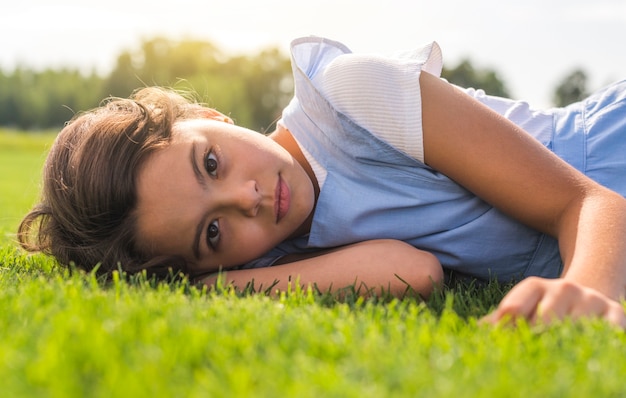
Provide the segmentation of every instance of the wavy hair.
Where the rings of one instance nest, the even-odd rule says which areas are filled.
[[[183,258],[170,256],[149,259],[136,244],[136,218],[134,212],[137,203],[136,182],[138,172],[149,156],[171,142],[173,124],[179,120],[201,117],[205,108],[170,90],[154,87],[138,90],[129,99],[109,98],[98,108],[75,116],[59,133],[44,163],[42,194],[41,200],[23,219],[18,229],[18,241],[24,249],[31,252],[41,252],[54,256],[61,265],[74,265],[90,272],[97,266],[97,273],[101,275],[119,269],[131,273],[146,269],[149,274],[164,277],[174,272],[188,272]]]

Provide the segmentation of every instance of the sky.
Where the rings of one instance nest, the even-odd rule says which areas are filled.
[[[626,0],[376,0],[315,0],[306,2],[298,0],[150,0],[111,0],[103,1],[81,0],[23,0],[9,2],[0,8],[0,70],[9,71],[19,65],[38,69],[64,67],[109,73],[121,51],[138,49],[142,41],[161,35],[173,40],[198,39],[212,42],[228,53],[256,52],[265,47],[277,47],[287,55],[292,38],[312,35],[323,36],[343,42],[355,52],[389,53],[411,49],[434,40],[442,47],[445,66],[453,67],[464,58],[470,59],[475,66],[496,70],[514,98],[526,100],[536,107],[549,106],[555,88],[565,76],[578,67],[588,74],[590,89],[596,89],[612,81],[626,78]]]

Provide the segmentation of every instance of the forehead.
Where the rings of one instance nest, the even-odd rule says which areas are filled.
[[[136,184],[137,194],[137,204],[135,210],[135,216],[137,220],[137,241],[140,247],[145,249],[157,246],[161,248],[180,244],[176,237],[181,240],[186,236],[189,227],[192,223],[191,208],[187,202],[197,188],[189,156],[191,145],[189,138],[182,136],[177,139],[173,139],[169,145],[158,150],[151,154],[138,172]]]
[[[175,122],[172,126],[172,134],[170,142],[173,144],[175,143],[179,143],[197,139],[197,138],[201,131],[205,133],[207,132],[206,123],[202,123],[202,120],[189,119]]]

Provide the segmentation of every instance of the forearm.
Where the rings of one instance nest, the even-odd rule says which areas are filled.
[[[345,288],[354,288],[355,292],[364,296],[375,294],[389,294],[400,297],[408,293],[428,297],[435,288],[441,285],[443,278],[443,271],[437,259],[431,254],[417,249],[403,242],[390,240],[376,240],[363,242],[339,248],[318,256],[271,267],[236,271],[227,271],[222,274],[223,283],[242,289],[253,281],[255,291],[266,291],[269,287],[272,294],[277,290],[284,291],[298,284],[305,287],[313,286],[322,292],[336,292]],[[202,281],[209,285],[214,285],[219,277],[214,275]]]
[[[567,279],[595,289],[613,299],[619,299],[624,297],[626,284],[626,200],[620,195],[602,188],[594,188],[590,194],[585,195],[584,199],[579,202],[573,202],[564,213],[558,232],[559,244],[565,267],[562,276]]]

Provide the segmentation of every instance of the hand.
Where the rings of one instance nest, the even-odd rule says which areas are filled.
[[[518,284],[506,295],[495,311],[484,317],[482,321],[494,324],[507,319],[514,320],[520,318],[525,318],[531,323],[548,324],[556,320],[561,320],[565,318],[574,319],[598,317],[604,319],[610,323],[626,329],[626,316],[623,306],[618,302],[609,298],[595,290],[565,279],[547,279],[536,277],[529,277]]]

